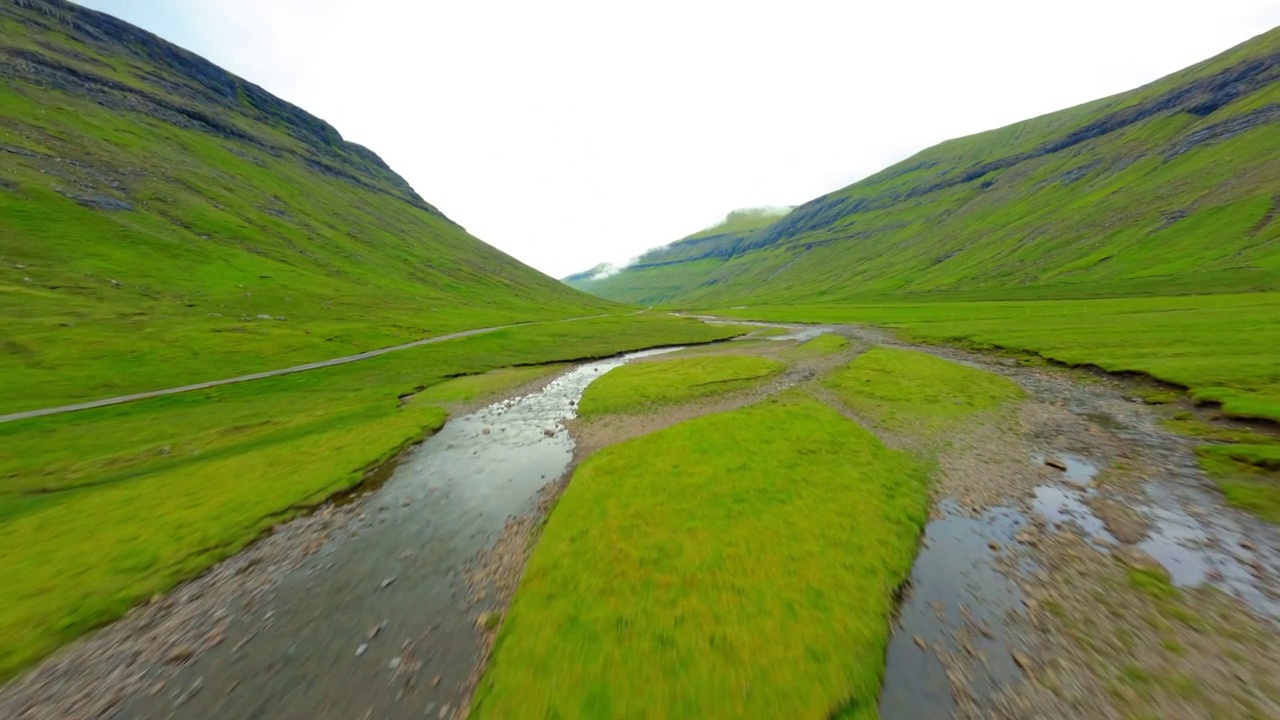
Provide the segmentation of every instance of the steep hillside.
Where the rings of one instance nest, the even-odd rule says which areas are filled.
[[[764,230],[789,213],[793,208],[748,208],[731,211],[722,222],[667,245],[652,249],[624,268],[601,264],[591,270],[566,277],[564,282],[575,288],[615,301],[647,304],[662,303],[680,295],[688,286],[698,284],[702,274],[712,271],[729,258],[761,246]]]
[[[612,277],[605,287],[580,286],[607,297],[646,299],[684,306],[829,302],[888,295],[987,298],[1074,297],[1258,290],[1280,288],[1280,29],[1255,38],[1212,59],[1135,90],[989,132],[945,142],[852,185],[809,202],[728,252],[691,253],[663,264],[643,262]]]
[[[59,0],[0,0],[0,349],[0,412],[214,378],[330,357],[458,329],[540,318],[580,316],[606,311],[610,304],[575,292],[470,236],[423,199],[371,151],[343,140],[329,124],[178,47],[115,18]]]

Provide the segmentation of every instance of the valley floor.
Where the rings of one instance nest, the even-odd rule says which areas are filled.
[[[541,584],[519,585],[527,560],[551,553],[586,574],[596,560],[564,543],[576,531],[596,532],[599,520],[580,511],[610,502],[625,515],[665,507],[661,475],[642,475],[656,493],[628,495],[596,477],[608,462],[578,463],[608,453],[632,469],[681,447],[686,468],[715,457],[681,439],[682,431],[737,427],[785,441],[793,429],[814,443],[843,416],[859,453],[832,466],[870,462],[857,476],[867,497],[878,477],[908,478],[929,467],[932,512],[914,519],[911,483],[877,501],[906,513],[895,518],[916,555],[885,555],[886,575],[872,575],[840,561],[839,548],[822,551],[835,562],[817,578],[771,575],[802,548],[794,519],[751,531],[784,555],[752,564],[741,589],[852,587],[891,598],[911,569],[895,614],[859,594],[831,596],[799,616],[771,614],[769,623],[736,616],[746,596],[724,597],[713,588],[680,586],[683,608],[712,615],[670,637],[677,645],[710,634],[731,651],[693,650],[679,660],[738,677],[756,672],[771,653],[733,654],[739,631],[768,642],[819,630],[808,653],[822,652],[821,636],[853,631],[867,643],[854,656],[818,663],[824,673],[849,664],[845,695],[822,710],[843,717],[936,718],[1277,717],[1280,709],[1280,539],[1276,527],[1228,505],[1198,462],[1197,441],[1170,428],[1245,432],[1182,404],[1149,405],[1150,384],[948,347],[909,344],[885,332],[853,326],[802,329],[799,339],[764,328],[754,339],[638,359],[587,390],[581,418],[563,421],[576,403],[547,384],[586,383],[607,365],[585,366],[565,376],[534,371],[440,395],[460,417],[404,461],[381,490],[283,524],[243,552],[49,659],[0,691],[2,715],[25,718],[134,717],[266,712],[273,716],[464,717],[476,683],[479,717],[514,717],[503,695],[528,683],[562,688],[549,701],[565,717],[587,717],[591,707],[628,708],[626,668],[593,664],[598,656],[554,630],[564,619]],[[690,568],[676,544],[654,555],[613,555],[610,570],[653,578]],[[771,680],[805,683],[804,659],[754,677],[771,705],[743,706],[774,717],[796,698],[766,694]],[[771,425],[759,414],[778,402],[827,417],[811,431],[789,414],[788,425]],[[770,451],[784,465],[758,477],[807,479],[806,463],[835,456],[785,457]],[[691,505],[675,516],[671,532],[691,532],[719,507]],[[591,622],[620,623],[627,608],[589,602]],[[716,697],[710,684],[681,688],[680,701],[695,705]],[[514,465],[465,459],[492,447],[521,459]],[[762,499],[747,466],[730,476],[755,503]],[[664,617],[630,616],[637,639]],[[559,660],[515,665],[505,656],[517,651]],[[567,485],[595,495],[589,504],[559,493]],[[836,504],[833,523],[863,510]],[[766,502],[744,518],[769,518]],[[706,491],[690,484],[679,499]],[[650,697],[677,698],[656,686]],[[485,406],[497,391],[509,399]],[[1258,446],[1275,440],[1255,431]]]

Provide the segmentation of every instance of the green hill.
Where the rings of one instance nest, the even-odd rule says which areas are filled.
[[[566,284],[611,300],[642,304],[657,304],[669,301],[681,295],[686,288],[699,282],[702,276],[720,266],[724,260],[758,247],[764,231],[789,212],[792,208],[751,208],[732,211],[722,222],[667,245],[650,250],[623,269],[604,265],[564,278]]]
[[[735,244],[680,242],[690,251],[655,263],[645,258],[598,286],[577,285],[605,296],[686,306],[831,302],[890,295],[1000,299],[1244,291],[1280,288],[1280,220],[1280,32],[1278,28],[1202,63],[1135,90],[981,134],[945,142],[845,188],[807,202],[767,228],[754,230]]]
[[[371,151],[343,140],[333,126],[188,52],[115,18],[59,0],[3,0],[0,4],[0,352],[0,413],[192,382],[327,358],[470,327],[602,313],[612,305],[576,292],[472,237],[419,196]]]

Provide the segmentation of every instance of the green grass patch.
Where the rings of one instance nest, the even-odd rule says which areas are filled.
[[[1149,405],[1159,405],[1172,404],[1177,402],[1184,396],[1179,392],[1165,389],[1143,388],[1137,388],[1133,390],[1133,395]]]
[[[1231,444],[1227,445],[1205,445],[1198,448],[1198,453],[1202,456],[1226,459],[1262,470],[1280,471],[1280,444],[1263,444],[1259,445],[1241,444]]]
[[[756,384],[783,371],[786,365],[778,361],[755,356],[726,354],[688,357],[630,363],[609,371],[588,387],[579,405],[579,412],[583,417],[623,411],[641,411],[654,406],[685,402],[708,396],[741,390]]]
[[[844,368],[831,374],[826,381],[850,407],[889,427],[933,431],[953,420],[977,411],[991,409],[1026,396],[1020,387],[1001,376],[948,361],[922,352],[876,347],[860,355]]]
[[[1198,460],[1201,466],[1220,488],[1229,504],[1253,514],[1272,523],[1280,524],[1280,444],[1252,445],[1248,444],[1207,444],[1197,447]]]
[[[543,368],[523,368],[470,378],[448,379],[513,365],[607,355],[648,346],[713,340],[739,330],[654,314],[520,327],[406,350],[346,365],[105,408],[0,424],[0,586],[6,589],[0,611],[0,679],[6,678],[84,631],[113,620],[135,603],[188,578],[244,546],[265,528],[360,481],[364,473],[445,421],[446,412],[431,402],[469,401],[548,371]],[[402,403],[398,396],[426,387],[415,401]]]
[[[1251,513],[1271,523],[1280,524],[1280,480],[1242,477],[1215,477],[1215,481],[1230,505]]]
[[[849,347],[849,340],[843,336],[832,333],[827,333],[798,345],[794,352],[798,354],[824,355],[837,353]]]
[[[478,690],[472,717],[600,718],[605,717],[875,717],[896,588],[906,579],[928,508],[927,469],[907,455],[884,447],[873,435],[825,405],[791,395],[731,412],[700,418],[605,449],[583,462],[551,515],[500,632],[490,664]]]
[[[1246,427],[1238,427],[1216,424],[1199,420],[1192,412],[1182,412],[1173,417],[1162,420],[1161,425],[1174,432],[1185,436],[1228,443],[1261,444],[1280,443],[1280,438],[1259,432]]]
[[[1130,567],[1127,576],[1130,584],[1137,589],[1156,599],[1167,599],[1176,596],[1178,590],[1173,586],[1168,573],[1161,568],[1147,567]]]

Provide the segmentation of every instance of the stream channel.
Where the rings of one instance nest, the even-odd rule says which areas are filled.
[[[133,699],[120,710],[123,718],[224,718],[292,720],[449,717],[467,695],[470,675],[483,650],[473,593],[465,577],[468,563],[494,543],[508,518],[530,511],[541,488],[564,473],[570,465],[575,444],[563,426],[588,385],[600,375],[632,359],[679,349],[667,348],[635,353],[578,366],[534,393],[497,403],[452,420],[408,454],[381,488],[364,497],[359,529],[349,538],[327,542],[304,566],[286,576],[270,599],[234,619],[223,641],[181,670],[162,693]]]

